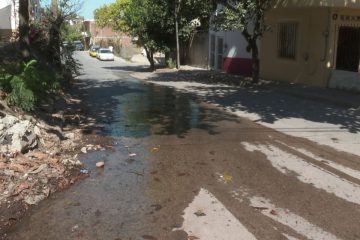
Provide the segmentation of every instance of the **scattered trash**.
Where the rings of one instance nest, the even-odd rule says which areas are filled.
[[[275,210],[271,210],[270,213],[271,214],[276,216],[277,215],[278,215]]]
[[[231,182],[233,178],[232,176],[225,172],[223,175],[223,179],[225,183]]]
[[[160,146],[156,147],[154,147],[149,151],[152,153],[158,152],[160,150]]]
[[[100,168],[104,167],[105,163],[102,161],[96,163],[96,167]]]
[[[86,169],[80,169],[80,173],[83,174],[87,174],[90,172]]]
[[[197,210],[194,214],[198,217],[205,216],[207,215],[201,210]]]
[[[82,147],[81,150],[82,153],[86,154],[87,152],[87,148],[86,147]]]
[[[138,154],[134,153],[131,153],[127,156],[132,157],[134,157]]]
[[[76,225],[72,227],[71,231],[74,232],[78,230],[79,226],[77,225]]]

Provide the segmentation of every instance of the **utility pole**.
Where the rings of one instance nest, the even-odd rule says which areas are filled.
[[[179,36],[179,31],[178,27],[179,19],[179,14],[181,2],[181,0],[175,0],[175,22],[176,40],[176,68],[179,69],[180,69],[180,53]]]

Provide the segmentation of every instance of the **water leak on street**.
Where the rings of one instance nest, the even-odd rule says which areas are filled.
[[[88,94],[88,100],[103,102],[111,99],[113,111],[105,110],[107,116],[101,116],[97,123],[101,127],[103,138],[110,138],[114,145],[108,150],[90,152],[81,156],[85,168],[89,170],[90,176],[86,179],[77,183],[69,189],[53,195],[47,200],[32,209],[29,214],[9,233],[9,239],[158,239],[152,236],[160,231],[171,232],[171,228],[167,229],[154,229],[151,223],[158,221],[153,215],[164,207],[149,197],[149,179],[153,173],[149,159],[154,152],[159,151],[160,144],[152,144],[151,138],[155,136],[168,135],[183,139],[190,130],[196,128],[209,130],[211,126],[205,123],[206,113],[192,98],[185,94],[177,92],[174,89],[145,84],[131,78],[126,74],[120,72],[119,76],[126,79],[117,83],[111,82],[86,82],[91,84],[82,86]],[[105,91],[109,86],[121,89],[118,95],[114,91],[109,94]],[[95,104],[92,110],[94,116],[104,110]],[[95,164],[99,161],[105,161],[105,168],[96,168]]]

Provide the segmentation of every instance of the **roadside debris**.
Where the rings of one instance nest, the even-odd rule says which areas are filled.
[[[150,151],[151,153],[155,153],[159,151],[160,150],[160,146],[156,147],[153,147]]]
[[[231,182],[233,179],[233,177],[229,174],[226,172],[223,174],[223,178],[226,183]]]
[[[224,172],[224,174],[217,173],[218,181],[222,182],[226,184],[230,182],[232,182],[233,178],[233,176],[226,172]]]
[[[206,214],[201,210],[197,210],[194,214],[198,217],[206,216]]]
[[[103,168],[105,164],[103,161],[99,161],[101,162],[97,162],[96,165],[97,168]]]
[[[82,153],[86,154],[87,152],[87,151],[86,147],[82,147],[81,150]]]
[[[89,174],[89,171],[86,169],[80,169],[79,173],[80,172],[82,174]]]
[[[0,108],[0,206],[2,214],[0,221],[0,230],[3,231],[5,227],[9,227],[21,218],[21,214],[15,215],[20,212],[24,212],[29,206],[38,204],[42,200],[59,189],[63,189],[75,182],[77,175],[82,164],[74,153],[77,151],[76,147],[82,136],[79,131],[74,131],[70,133],[64,133],[60,127],[51,126],[42,121],[23,113],[4,112]]]

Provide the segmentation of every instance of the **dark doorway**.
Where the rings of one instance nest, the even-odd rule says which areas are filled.
[[[355,72],[358,72],[359,67],[360,47],[360,28],[350,27],[340,27],[339,32],[337,50],[336,69]]]

